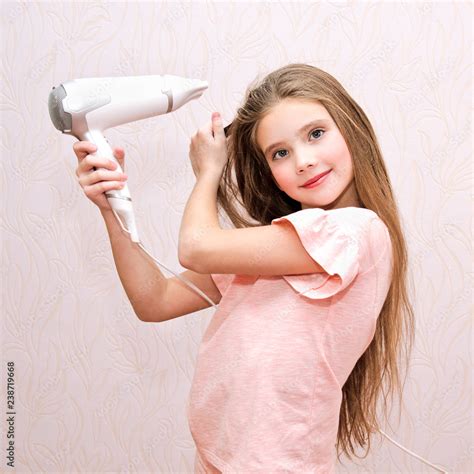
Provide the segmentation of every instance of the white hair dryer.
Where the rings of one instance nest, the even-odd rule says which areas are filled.
[[[108,128],[174,111],[189,101],[199,97],[208,86],[206,81],[185,78],[173,75],[146,75],[144,76],[88,78],[71,80],[53,88],[49,95],[48,104],[50,117],[56,129],[66,134],[70,134],[80,140],[90,141],[97,146],[96,152],[90,155],[105,157],[117,163],[116,171],[122,172],[121,166],[115,158],[112,150],[103,133]],[[132,241],[137,243],[155,262],[172,273],[217,308],[215,303],[193,283],[165,266],[149,253],[140,243],[128,185],[121,189],[109,191],[105,194],[122,229],[129,233]]]
[[[118,166],[116,171],[122,172],[120,165],[113,155],[113,151],[102,133],[108,128],[174,111],[192,99],[200,97],[203,91],[208,88],[208,82],[171,75],[146,75],[144,76],[88,78],[71,80],[53,88],[49,95],[48,104],[51,119],[55,127],[62,132],[74,136],[79,140],[90,141],[97,146],[96,152],[90,155],[105,157],[116,162]],[[118,214],[130,233],[131,240],[138,243],[139,239],[128,185],[126,183],[123,189],[109,191],[105,194],[113,210]]]

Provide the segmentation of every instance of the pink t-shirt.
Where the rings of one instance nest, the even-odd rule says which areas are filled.
[[[274,276],[211,274],[223,298],[205,331],[199,350],[187,408],[189,427],[196,445],[195,473],[278,473],[289,472],[327,474],[335,472],[336,443],[343,386],[357,361],[373,339],[377,319],[388,292],[391,280],[392,246],[388,229],[375,212],[364,208],[348,207],[328,211],[318,208],[304,209],[271,221],[271,225],[292,225],[306,250],[327,272],[310,274]]]

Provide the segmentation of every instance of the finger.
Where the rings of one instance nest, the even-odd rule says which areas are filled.
[[[97,198],[101,194],[107,191],[115,189],[122,189],[125,187],[126,183],[119,181],[104,181],[97,183],[88,185],[84,185],[83,188],[86,195],[91,198]]]
[[[83,186],[93,185],[99,182],[106,181],[112,181],[110,180],[125,182],[127,179],[127,174],[114,170],[104,169],[100,169],[89,173],[85,173],[79,176],[79,183]]]
[[[118,147],[116,148],[114,148],[114,156],[119,159],[123,159],[125,154],[123,149]]]
[[[223,127],[222,119],[219,112],[214,112],[212,115],[212,121],[213,133],[215,138],[221,138],[219,139],[225,138],[225,133]]]
[[[77,175],[84,174],[82,173],[89,174],[95,171],[99,168],[104,168],[110,170],[117,170],[117,165],[116,161],[104,157],[88,155],[80,162],[77,168]]]
[[[212,124],[213,123],[209,122],[198,130],[196,133],[195,141],[199,141],[210,136],[212,136]]]
[[[88,155],[97,151],[97,146],[91,142],[83,141],[78,141],[80,142],[75,142],[73,145],[73,149],[79,161],[81,161]]]

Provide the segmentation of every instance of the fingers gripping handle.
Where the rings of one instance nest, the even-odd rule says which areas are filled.
[[[122,222],[130,234],[132,242],[140,242],[137,229],[130,192],[127,183],[123,188],[119,190],[116,189],[108,191],[105,194],[112,208],[120,218]],[[104,157],[113,161],[118,165],[116,171],[123,172],[122,168],[113,154],[113,150],[101,132],[89,130],[84,136],[84,140],[94,143],[97,147],[96,153],[91,153],[92,156]]]

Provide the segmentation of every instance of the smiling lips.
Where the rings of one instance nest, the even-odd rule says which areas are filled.
[[[306,182],[302,187],[304,187],[313,183],[317,181],[322,177],[329,173],[332,170],[328,170],[328,171],[322,173],[318,175],[317,175]]]

